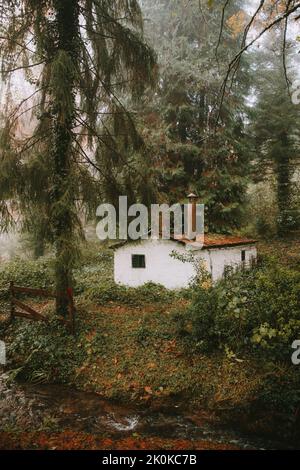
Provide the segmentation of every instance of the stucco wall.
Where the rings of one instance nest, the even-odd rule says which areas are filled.
[[[246,255],[245,264],[248,265],[251,263],[251,257],[256,259],[257,255],[257,251],[255,246],[247,245],[246,246],[242,246],[227,248],[204,250],[208,253],[205,255],[208,257],[209,263],[209,272],[212,273],[212,279],[215,281],[223,276],[225,267],[228,266],[236,267],[242,264],[241,258],[241,254],[242,250],[245,250],[245,257]]]
[[[150,282],[161,284],[170,289],[187,287],[196,273],[194,267],[191,263],[185,263],[170,256],[173,250],[180,254],[187,254],[185,246],[173,241],[155,240],[145,240],[136,244],[129,243],[115,250],[114,259],[114,274],[115,282],[125,285],[136,287],[144,284]],[[246,250],[246,264],[250,262],[252,256],[256,258],[257,255],[255,246],[241,246],[229,248],[195,251],[194,254],[205,261],[206,266],[214,281],[223,276],[225,266],[236,266],[241,264],[241,251]],[[145,255],[146,264],[146,268],[140,268],[136,269],[132,268],[132,262],[131,258],[133,254],[141,255]]]
[[[194,274],[193,266],[189,263],[182,263],[181,261],[171,258],[171,254],[173,250],[182,254],[186,253],[185,247],[173,241],[155,240],[147,240],[137,243],[139,244],[130,243],[120,248],[115,251],[114,270],[115,282],[134,287],[150,282],[161,284],[170,289],[186,287],[189,283]],[[132,263],[131,258],[132,254],[145,255],[146,264],[146,268],[136,269],[132,268]]]

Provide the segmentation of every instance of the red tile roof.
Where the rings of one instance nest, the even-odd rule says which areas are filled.
[[[228,247],[248,245],[252,245],[257,243],[257,240],[248,238],[229,235],[211,234],[204,234],[204,244],[202,236],[199,236],[195,239],[191,240],[187,238],[184,235],[182,236],[171,235],[171,240],[187,245],[190,245],[196,249],[197,249],[197,242],[201,244],[198,247],[198,249],[223,248]],[[126,241],[120,241],[112,245],[111,248],[116,249],[126,244],[131,242],[131,239]]]
[[[234,246],[245,245],[249,245],[257,243],[257,240],[248,238],[229,235],[209,234],[204,234],[204,240],[203,249],[214,248],[218,248]],[[173,240],[186,244],[194,244],[198,242],[202,243],[203,241],[202,236],[198,236],[196,239],[192,240],[189,239],[184,236],[178,236],[180,237],[173,236]]]

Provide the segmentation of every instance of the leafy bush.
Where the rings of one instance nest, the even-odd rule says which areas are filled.
[[[47,324],[40,322],[25,322],[20,320],[12,328],[11,340],[8,343],[8,356],[12,362],[8,364],[11,368],[22,363],[22,366],[12,371],[14,376],[36,383],[51,382],[70,383],[74,378],[74,372],[76,367],[81,363],[85,353],[83,348],[78,347],[78,342],[76,338],[67,334],[63,325],[54,318],[51,322]]]
[[[173,294],[162,286],[152,283],[148,283],[137,288],[132,288],[115,284],[113,280],[105,280],[97,278],[96,277],[95,282],[87,284],[85,288],[82,292],[84,292],[84,297],[99,304],[105,304],[109,302],[115,302],[127,305],[137,305],[145,303],[165,302],[172,301],[172,296]],[[90,282],[90,277],[85,280]]]
[[[229,353],[254,353],[275,358],[290,360],[291,354],[291,345],[294,340],[300,338],[300,273],[278,265],[273,261],[267,263],[263,266],[249,271],[236,272],[214,285],[204,289],[200,287],[195,289],[194,299],[188,313],[192,321],[193,327],[193,333],[198,343],[198,347],[204,351],[220,349],[225,349]]]
[[[268,220],[262,215],[258,215],[255,221],[254,226],[254,232],[259,236],[267,240],[276,235],[275,226]]]
[[[266,239],[276,236],[277,228],[276,219],[278,215],[278,211],[276,198],[276,194],[274,191],[274,185],[273,181],[269,182],[264,181],[249,187],[248,196],[248,203],[245,208],[244,217],[244,227],[242,230],[242,234],[252,236],[255,234]]]
[[[51,263],[49,258],[41,258],[38,260],[32,261],[15,258],[17,259],[10,262],[3,264],[0,269],[0,299],[5,299],[9,296],[8,291],[10,281],[12,281],[16,284],[25,287],[48,288],[53,286],[53,279],[51,271]]]

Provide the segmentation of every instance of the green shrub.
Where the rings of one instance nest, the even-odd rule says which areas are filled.
[[[53,267],[53,259],[48,257],[44,257],[36,260],[27,260],[16,258],[13,261],[4,263],[0,268],[0,298],[7,298],[8,294],[8,288],[11,280],[16,284],[24,287],[43,288],[51,288],[54,286]],[[79,265],[74,270],[74,276],[75,292],[79,294],[83,293],[87,288],[100,285],[102,281],[112,281],[113,277],[112,262],[112,255],[111,250],[98,250],[98,252],[92,244],[93,250],[90,248],[85,249],[84,253]]]
[[[254,222],[254,229],[256,234],[261,237],[267,240],[276,235],[276,232],[273,224],[263,216],[258,215],[256,220]]]
[[[188,313],[192,321],[194,334],[199,348],[205,351],[224,349],[238,353],[254,353],[290,361],[291,353],[291,345],[294,340],[300,338],[300,273],[278,265],[274,261],[261,267],[252,270],[233,273],[216,284],[205,289],[200,287],[196,288],[193,301]]]
[[[285,423],[286,429],[289,424],[293,424],[294,420],[298,418],[298,409],[300,401],[300,390],[299,386],[300,380],[300,372],[297,367],[292,370],[287,370],[286,368],[282,368],[282,370],[274,365],[273,370],[270,370],[270,373],[266,375],[256,392],[257,396],[256,407],[263,409],[266,405],[277,413],[283,413],[289,418],[290,423]]]
[[[272,180],[268,182],[264,181],[254,185],[250,185],[248,192],[248,203],[245,208],[244,217],[244,227],[242,231],[243,234],[253,236],[255,234],[263,238],[268,239],[276,236],[277,228],[276,219],[278,215],[278,210],[275,191],[274,193],[274,184]]]
[[[0,299],[7,299],[9,294],[8,288],[10,283],[12,280],[15,284],[23,287],[48,288],[53,286],[53,279],[51,269],[51,263],[49,258],[43,258],[33,261],[18,259],[3,264],[0,269]]]
[[[40,322],[25,322],[21,320],[17,321],[13,327],[10,341],[8,341],[8,349],[7,353],[10,370],[17,364],[18,368],[12,371],[14,376],[28,381],[37,383],[48,382],[70,383],[74,378],[74,373],[76,368],[82,361],[85,355],[85,349],[79,347],[78,335],[80,337],[80,329],[76,338],[66,333],[65,327],[57,319],[53,318],[51,322],[47,324]],[[22,366],[18,366],[21,362]]]
[[[84,290],[84,297],[99,304],[106,304],[109,302],[115,302],[126,305],[137,305],[147,303],[151,303],[160,302],[165,303],[169,301],[171,302],[173,294],[162,286],[151,283],[148,283],[142,286],[136,288],[132,288],[115,284],[113,280],[105,280],[97,278],[96,277],[95,282],[91,282]]]

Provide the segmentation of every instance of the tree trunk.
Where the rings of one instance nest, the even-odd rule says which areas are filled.
[[[277,169],[276,167],[277,179],[277,198],[279,214],[277,226],[277,232],[279,236],[284,236],[289,230],[289,221],[291,198],[290,164],[289,152],[290,152],[288,139],[285,133],[281,135],[280,149],[278,147],[278,152],[276,156],[276,161]]]
[[[43,237],[39,234],[38,234],[34,236],[36,237],[35,238],[33,242],[33,251],[34,259],[37,259],[45,255],[45,245]]]
[[[58,0],[54,2],[57,32],[57,45],[52,65],[52,85],[54,124],[53,135],[53,171],[54,175],[53,210],[54,239],[56,252],[56,263],[55,267],[56,287],[57,292],[64,294],[57,297],[56,307],[57,314],[66,316],[68,304],[67,289],[72,287],[72,265],[74,248],[71,243],[74,238],[74,224],[73,220],[74,202],[72,195],[71,167],[74,118],[75,108],[75,88],[76,68],[78,61],[77,53],[79,16],[78,2],[74,0]]]

